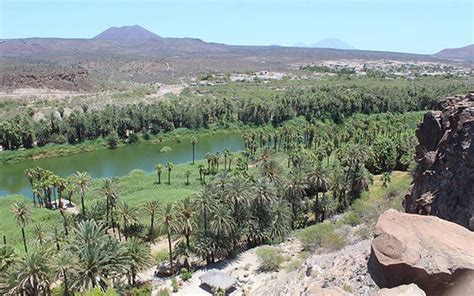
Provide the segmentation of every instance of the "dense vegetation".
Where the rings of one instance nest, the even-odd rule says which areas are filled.
[[[70,113],[61,106],[37,122],[32,119],[36,111],[30,110],[22,115],[0,122],[0,145],[7,150],[64,143],[75,144],[104,137],[112,148],[117,140],[124,139],[133,143],[137,139],[135,135],[140,132],[146,137],[182,127],[192,129],[209,126],[215,122],[224,126],[230,123],[237,123],[259,125],[270,123],[276,126],[298,116],[305,116],[307,120],[331,120],[335,123],[341,123],[345,118],[357,113],[367,114],[389,112],[396,113],[432,109],[440,99],[447,95],[465,92],[469,86],[468,82],[461,79],[429,78],[421,78],[417,80],[358,79],[343,77],[331,80],[327,79],[317,83],[307,83],[301,86],[291,82],[282,82],[274,87],[263,87],[257,83],[224,85],[213,89],[198,89],[194,94],[189,88],[179,96],[149,104],[141,103],[121,106],[109,105],[94,110],[86,104]]]
[[[208,154],[205,161],[191,166],[180,186],[189,186],[191,173],[197,176],[202,188],[191,197],[182,197],[177,201],[165,203],[160,197],[149,194],[141,203],[123,200],[120,195],[123,190],[118,179],[104,179],[94,189],[88,173],[78,173],[66,179],[57,177],[51,172],[38,168],[24,172],[32,184],[35,207],[55,208],[66,197],[81,205],[81,211],[71,215],[61,211],[51,231],[47,231],[41,224],[35,225],[33,233],[27,233],[23,230],[31,221],[31,208],[22,202],[15,203],[12,210],[22,237],[24,252],[7,246],[1,248],[1,289],[36,295],[52,288],[55,280],[62,284],[58,288],[70,293],[95,289],[105,290],[112,285],[121,291],[137,286],[136,277],[138,272],[150,266],[150,252],[147,244],[154,241],[158,235],[164,235],[168,246],[168,266],[166,272],[173,274],[185,267],[184,272],[191,269],[197,259],[203,259],[207,264],[229,257],[243,250],[263,244],[281,241],[292,231],[324,220],[333,214],[343,212],[362,196],[373,180],[371,172],[376,174],[385,173],[384,186],[390,182],[390,173],[394,168],[407,169],[413,156],[413,122],[421,117],[418,113],[395,115],[389,113],[368,116],[358,115],[347,119],[339,126],[330,121],[308,121],[301,117],[288,122],[278,129],[264,129],[244,134],[245,151],[237,155],[226,150],[215,154]],[[171,163],[156,165],[156,177],[153,186],[166,188],[176,182],[173,172],[176,167]],[[100,198],[91,203],[84,202],[92,188]],[[266,269],[276,269],[278,265],[267,264]],[[194,140],[188,145],[192,146],[200,144]]]

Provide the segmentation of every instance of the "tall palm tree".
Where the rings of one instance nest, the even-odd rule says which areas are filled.
[[[53,263],[53,267],[56,273],[55,279],[62,281],[64,286],[64,290],[63,295],[67,296],[70,295],[70,291],[69,280],[71,276],[74,276],[76,267],[78,263],[76,258],[72,252],[66,249],[63,249],[56,255]]]
[[[82,216],[83,219],[85,219],[85,211],[84,196],[86,192],[90,189],[91,177],[87,172],[76,172],[75,177],[75,179],[76,185],[79,190],[81,198]]]
[[[153,233],[154,227],[154,222],[155,216],[159,211],[161,206],[159,201],[157,200],[153,200],[151,201],[147,201],[144,205],[143,207],[146,212],[150,215],[150,224],[149,235],[149,239],[152,243],[154,241],[154,237]]]
[[[170,179],[171,173],[172,169],[173,171],[174,165],[172,162],[168,162],[167,164],[168,174],[168,184],[169,186],[171,184]]]
[[[240,225],[240,212],[242,207],[249,204],[251,195],[250,187],[247,181],[242,177],[235,176],[231,178],[229,183],[224,190],[224,197],[228,203],[232,205],[233,209],[233,217],[238,225]]]
[[[178,202],[176,206],[177,213],[176,220],[179,230],[179,231],[183,236],[185,240],[186,247],[188,250],[191,248],[190,239],[196,228],[196,223],[194,217],[194,211],[191,200],[188,196]]]
[[[31,221],[31,211],[29,207],[23,202],[21,201],[17,201],[13,206],[11,210],[15,217],[15,219],[18,225],[21,229],[24,247],[26,253],[28,253],[28,250],[26,241],[25,228],[27,224]]]
[[[200,164],[198,165],[199,173],[201,186],[202,185],[204,184],[203,180],[203,176],[205,168],[206,167],[202,164]]]
[[[126,242],[125,247],[126,247],[129,260],[128,263],[128,269],[130,273],[129,276],[131,285],[136,285],[136,281],[137,273],[147,268],[152,266],[153,259],[150,253],[150,248],[137,238],[132,238]]]
[[[172,234],[176,232],[177,226],[175,220],[174,210],[174,206],[172,203],[168,203],[162,210],[161,217],[160,230],[161,232],[166,234],[167,235],[168,245],[169,256],[171,271],[174,275],[173,261],[172,238],[171,239]]]
[[[314,210],[315,220],[317,220],[320,213],[319,214],[320,209],[319,198],[318,194],[321,192],[326,193],[330,187],[330,174],[328,170],[323,166],[321,162],[318,161],[309,169],[307,174],[308,178],[308,186],[316,192],[315,196],[315,200],[313,208]]]
[[[160,184],[161,184],[161,177],[164,167],[162,164],[159,163],[155,165],[155,169],[157,173],[157,183]]]
[[[228,148],[224,148],[223,152],[224,156],[224,170],[227,170],[227,160],[230,153],[230,150]]]
[[[228,171],[231,171],[231,167],[232,161],[234,157],[234,152],[233,154],[230,150],[227,155],[228,163]]]
[[[27,168],[24,173],[30,184],[30,186],[32,190],[32,194],[33,204],[36,205],[35,198],[35,194],[33,190],[33,185],[35,177],[35,173],[34,169],[30,168]]]
[[[191,176],[191,172],[192,171],[188,170],[185,172],[186,180],[186,185],[190,185],[189,178]]]
[[[51,229],[51,239],[54,243],[58,252],[60,251],[60,244],[63,240],[63,235],[59,226],[55,224],[54,224]]]
[[[194,210],[198,213],[201,221],[202,221],[204,228],[204,234],[207,235],[209,228],[209,219],[212,214],[216,211],[217,207],[217,202],[215,198],[215,194],[212,191],[210,186],[206,186],[200,191],[196,194],[192,201],[192,206]]]
[[[194,137],[193,136],[191,140],[192,148],[192,164],[195,164],[195,146],[197,143],[197,139]]]
[[[111,208],[115,207],[116,202],[118,198],[118,190],[119,192],[118,183],[118,179],[116,178],[106,178],[99,189],[99,191],[106,199],[106,219],[107,225],[109,222]]]
[[[290,223],[292,214],[291,208],[287,201],[283,200],[275,204],[272,209],[272,215],[273,217],[269,232],[270,237],[273,242],[276,238],[282,239],[291,231],[291,227]]]
[[[305,177],[302,172],[303,171],[297,170],[291,171],[289,179],[286,186],[286,196],[291,205],[293,214],[292,225],[292,229],[294,229],[294,221],[298,215],[298,208],[300,204],[301,200],[305,194],[305,190],[307,189],[307,185]]]

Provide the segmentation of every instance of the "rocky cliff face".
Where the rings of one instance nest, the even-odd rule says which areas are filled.
[[[448,97],[440,103],[437,110],[425,114],[423,121],[416,134],[420,144],[416,147],[417,166],[414,176],[413,183],[405,199],[404,205],[406,212],[424,215],[434,215],[446,220],[452,221],[470,229],[474,231],[474,91],[465,96]]]

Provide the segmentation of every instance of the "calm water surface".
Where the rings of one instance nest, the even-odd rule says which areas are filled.
[[[170,161],[176,164],[184,163],[192,161],[192,147],[188,139],[183,139],[182,143],[166,142],[156,145],[149,143],[143,143],[131,145],[110,150],[108,149],[78,154],[69,156],[32,160],[19,163],[4,165],[0,165],[0,197],[9,194],[23,194],[27,196],[31,196],[30,186],[24,174],[25,169],[35,167],[40,167],[49,170],[62,177],[66,177],[78,171],[88,171],[94,178],[127,175],[132,169],[140,169],[148,172],[152,172],[156,163],[160,162],[164,165]],[[208,152],[214,153],[227,148],[232,151],[242,151],[244,145],[240,135],[234,134],[219,134],[221,135],[204,136],[199,138],[195,148],[196,160],[203,159]],[[163,153],[159,150],[164,146],[169,146],[173,149],[169,152]]]

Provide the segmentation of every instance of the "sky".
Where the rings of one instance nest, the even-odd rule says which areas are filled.
[[[205,41],[242,45],[276,45],[291,46],[299,43],[312,44],[323,38],[338,38],[359,49],[364,49],[432,54],[444,48],[462,47],[474,43],[474,13],[473,0],[295,0],[145,0],[126,1],[115,0],[0,0],[0,39],[38,37],[90,38],[111,26],[139,25],[163,37],[190,37],[199,38]]]

